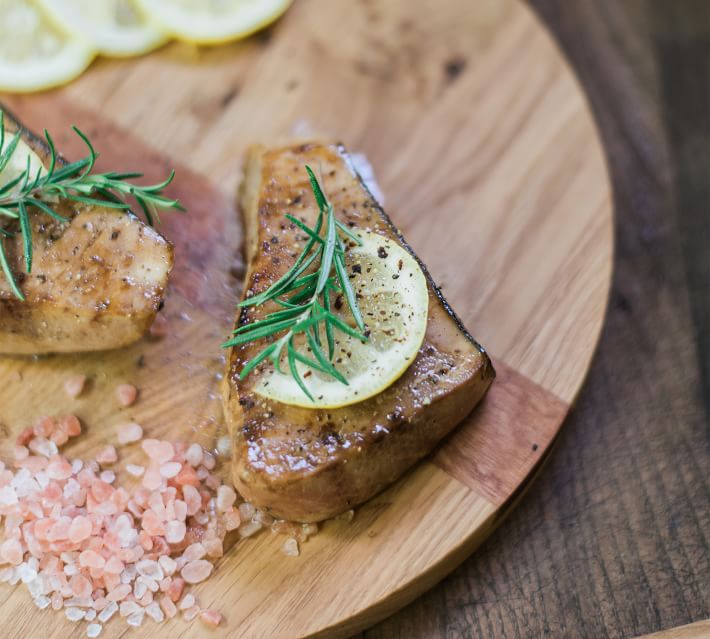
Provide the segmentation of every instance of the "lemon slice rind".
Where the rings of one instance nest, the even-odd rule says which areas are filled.
[[[178,39],[195,44],[219,44],[246,37],[265,27],[280,17],[290,5],[293,0],[233,0],[233,7],[217,13],[198,6],[199,0],[192,0],[192,8],[185,7],[185,1],[179,4],[172,0],[135,0],[137,4],[153,22],[166,32]]]
[[[0,90],[18,93],[26,93],[44,90],[66,84],[80,75],[89,65],[95,56],[95,52],[83,43],[72,42],[67,44],[49,60],[39,60],[22,63],[0,59]]]
[[[74,38],[84,42],[98,50],[101,54],[112,57],[129,57],[143,54],[155,49],[169,40],[169,36],[142,16],[131,0],[125,0],[127,6],[135,14],[136,24],[121,26],[113,16],[89,16],[88,11],[82,9],[76,1],[68,0],[37,0],[47,15],[56,26],[70,34]],[[104,0],[100,3],[91,5],[95,10],[101,7],[104,12],[117,9],[115,3],[106,4]],[[91,3],[97,0],[86,0]]]
[[[281,365],[284,374],[272,369],[264,371],[254,389],[257,394],[275,401],[306,408],[336,408],[361,402],[380,393],[394,383],[414,361],[425,337],[428,315],[428,292],[427,281],[416,259],[395,241],[370,232],[361,232],[362,246],[351,249],[347,256],[347,267],[352,276],[351,282],[359,298],[359,306],[365,320],[369,341],[364,343],[336,331],[336,349],[333,364],[348,379],[348,385],[313,371],[299,362],[296,366],[314,401],[308,398],[288,370],[288,365]],[[303,354],[313,359],[313,354],[306,350]],[[357,276],[353,268],[357,264],[360,272]]]

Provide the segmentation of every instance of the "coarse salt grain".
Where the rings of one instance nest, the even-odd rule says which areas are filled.
[[[179,474],[182,469],[182,465],[177,462],[170,462],[163,464],[160,468],[160,474],[165,478],[170,479],[175,477]]]
[[[137,388],[131,384],[122,384],[117,387],[115,392],[117,400],[120,406],[125,407],[129,407],[135,403],[138,393]]]
[[[289,538],[283,543],[282,547],[282,551],[285,555],[290,556],[299,556],[299,549],[297,540],[294,538]]]
[[[227,510],[231,509],[237,497],[235,490],[229,486],[225,485],[221,485],[217,490],[217,508],[222,512],[226,512]]]
[[[70,607],[65,609],[65,615],[68,620],[73,622],[77,622],[83,619],[85,615],[85,611],[78,608]]]
[[[187,593],[183,598],[178,606],[181,611],[184,611],[194,606],[196,602],[194,595],[191,593]]]
[[[87,637],[94,639],[100,635],[102,631],[103,627],[101,624],[96,623],[92,623],[87,626]]]
[[[213,565],[209,561],[203,560],[197,560],[187,563],[180,573],[185,582],[189,584],[194,584],[202,582],[209,577],[213,569]]]
[[[201,446],[196,443],[192,443],[188,449],[185,454],[186,461],[193,467],[197,467],[202,463],[203,457],[203,450]]]
[[[98,615],[98,621],[102,623],[108,622],[116,613],[119,609],[118,603],[114,602],[109,602],[106,606]]]
[[[117,434],[119,443],[123,445],[140,441],[143,437],[143,428],[138,424],[130,421],[129,423],[123,424],[118,427],[118,432]]]
[[[200,614],[200,620],[208,626],[215,628],[219,626],[222,619],[222,615],[218,612],[214,610],[203,610]]]
[[[158,602],[152,601],[145,609],[146,614],[157,623],[162,623],[165,619],[165,615]]]
[[[144,612],[142,609],[128,616],[126,620],[127,624],[133,627],[141,627],[144,617]]]
[[[167,595],[160,598],[159,604],[164,613],[167,618],[173,618],[177,613],[177,607]]]
[[[99,464],[106,465],[115,463],[118,459],[117,452],[114,446],[107,445],[98,452],[96,456],[96,460]]]
[[[128,473],[136,477],[140,477],[144,474],[145,470],[143,466],[132,464],[127,464],[125,468]]]
[[[84,389],[87,379],[85,375],[75,375],[66,379],[64,383],[64,388],[65,392],[70,398],[75,399],[80,396]]]

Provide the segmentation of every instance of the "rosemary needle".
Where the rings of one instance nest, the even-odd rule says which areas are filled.
[[[299,362],[314,370],[330,376],[347,386],[348,381],[332,364],[335,350],[335,330],[365,342],[367,338],[364,334],[365,325],[345,267],[345,248],[341,235],[361,245],[360,239],[335,218],[333,207],[326,197],[311,168],[306,166],[310,184],[319,210],[316,225],[312,228],[290,215],[285,216],[306,234],[308,239],[303,249],[289,270],[265,291],[242,301],[238,307],[245,308],[273,302],[281,308],[268,314],[264,318],[237,328],[230,340],[223,344],[224,348],[238,346],[258,340],[273,340],[245,364],[240,374],[242,380],[267,359],[281,372],[280,363],[285,348],[289,371],[305,395],[313,402],[312,396],[302,379],[297,366]],[[358,330],[354,329],[331,311],[331,294],[344,295]],[[314,357],[308,357],[298,350],[294,340],[298,335],[303,335]],[[323,326],[328,348],[326,353],[321,342],[321,328]]]
[[[130,207],[126,199],[132,196],[143,212],[149,225],[159,221],[158,214],[159,209],[184,210],[178,201],[164,196],[163,191],[174,179],[174,170],[163,183],[147,186],[133,184],[130,180],[142,177],[141,173],[93,172],[98,155],[86,135],[76,127],[71,127],[86,145],[89,153],[86,157],[73,163],[63,164],[59,162],[54,143],[46,129],[44,135],[50,154],[48,169],[31,173],[29,155],[26,169],[0,187],[0,267],[15,296],[21,300],[25,299],[11,270],[4,244],[5,239],[12,238],[19,232],[22,238],[24,262],[27,273],[32,271],[32,230],[30,216],[42,214],[64,223],[71,221],[55,211],[52,205],[61,200],[128,211]],[[4,113],[0,109],[0,174],[5,170],[16,151],[21,138],[21,131],[17,131],[5,149]],[[1,222],[3,217],[14,223],[11,229]]]

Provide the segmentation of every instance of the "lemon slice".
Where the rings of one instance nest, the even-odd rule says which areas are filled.
[[[80,74],[89,64],[94,56],[93,50],[84,43],[72,40],[64,33],[54,27],[34,4],[25,0],[0,0],[0,90],[15,92],[29,92],[48,88],[68,82]]]
[[[132,0],[37,0],[53,21],[77,39],[87,41],[104,55],[122,57],[143,54],[167,42],[168,36],[147,20]]]
[[[44,173],[44,166],[38,155],[20,138],[17,141],[15,149],[10,158],[6,166],[0,172],[0,188],[15,179],[27,169],[29,159],[29,168],[30,180],[35,178],[39,172]],[[15,137],[21,135],[18,133],[12,133],[5,130],[4,140],[0,154],[7,150],[14,142]],[[17,192],[22,187],[19,182],[9,193]]]
[[[425,336],[428,313],[428,291],[426,279],[415,258],[395,241],[370,232],[361,232],[362,245],[349,250],[346,256],[346,264],[365,324],[368,341],[364,342],[336,330],[334,334],[335,339],[334,366],[348,381],[348,385],[297,362],[296,367],[304,383],[315,400],[308,398],[290,373],[286,361],[281,362],[282,374],[273,369],[264,373],[257,383],[255,390],[258,394],[283,403],[310,408],[336,408],[360,402],[381,392],[395,382],[414,361]],[[346,304],[335,299],[334,310],[340,306],[341,319],[352,322]],[[296,346],[306,356],[313,360],[313,355],[305,342]],[[322,333],[322,344],[326,343]]]
[[[217,44],[244,37],[268,25],[282,15],[291,3],[291,0],[135,0],[152,20],[167,32],[180,39],[197,44]]]

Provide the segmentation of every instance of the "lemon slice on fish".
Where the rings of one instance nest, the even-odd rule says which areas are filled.
[[[296,366],[301,378],[315,401],[308,398],[289,371],[287,361],[281,362],[282,374],[273,369],[264,372],[257,383],[255,390],[258,394],[283,403],[310,408],[336,408],[360,402],[381,392],[394,383],[414,361],[423,342],[427,326],[429,297],[426,279],[416,259],[405,249],[395,241],[371,232],[358,232],[362,245],[349,249],[346,255],[346,264],[366,327],[367,343],[338,331],[334,331],[335,347],[332,363],[347,381],[347,386],[329,375],[323,374],[297,362]],[[347,304],[335,298],[332,309],[340,309],[341,319],[348,322],[349,314]],[[313,354],[305,341],[296,347],[307,357],[313,360]]]
[[[247,36],[272,23],[286,11],[292,0],[135,0],[152,20],[170,34],[182,40],[197,44],[219,44]]]
[[[95,54],[94,50],[84,42],[76,41],[52,24],[35,4],[26,0],[0,0],[0,90],[15,92],[30,92],[48,88],[63,84],[80,75],[92,60]]]
[[[46,172],[43,163],[39,157],[21,138],[19,133],[11,133],[5,130],[0,151],[0,155],[12,146],[16,146],[6,165],[0,172],[0,188],[14,180],[29,168],[30,180],[35,178],[38,174]],[[21,184],[18,183],[9,193],[15,192],[20,190]]]
[[[38,0],[40,5],[57,25],[77,39],[86,41],[101,53],[108,56],[123,57],[142,54],[154,49],[167,41],[168,36],[148,20],[133,0]]]

